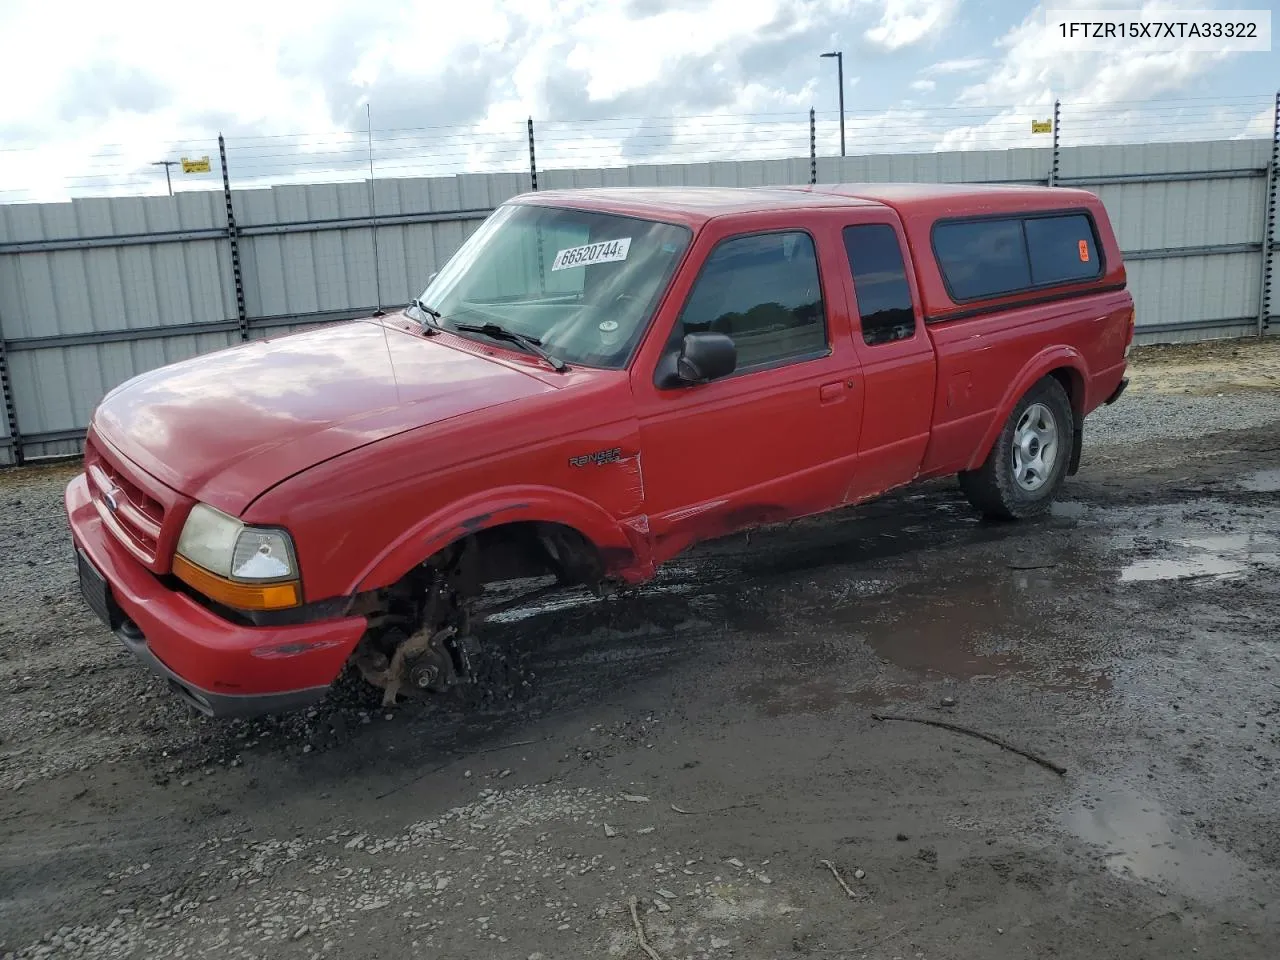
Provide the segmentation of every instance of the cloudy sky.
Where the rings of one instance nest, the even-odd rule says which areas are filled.
[[[368,168],[364,127],[370,110],[381,175],[527,167],[526,117],[536,120],[540,166],[581,166],[663,160],[808,155],[808,109],[818,110],[820,152],[838,153],[836,64],[819,53],[843,50],[848,152],[1043,145],[1029,121],[1049,117],[1055,97],[1062,99],[1064,143],[1147,138],[1267,136],[1280,59],[1276,52],[1225,54],[1178,51],[1151,53],[1064,52],[1046,39],[1045,8],[1016,0],[472,0],[462,3],[433,0],[219,0],[214,6],[122,0],[71,7],[42,0],[0,0],[0,187],[0,202],[165,189],[159,160],[212,154],[216,169],[212,178],[174,173],[176,189],[206,189],[216,184],[217,133],[228,138],[233,178],[239,184],[356,177]],[[1050,7],[1131,8],[1139,4],[1059,0]],[[1212,3],[1164,3],[1164,9],[1212,7]]]

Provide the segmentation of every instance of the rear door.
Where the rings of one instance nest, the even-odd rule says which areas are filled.
[[[880,211],[853,214],[841,230],[845,278],[850,293],[854,322],[853,341],[860,356],[864,389],[857,469],[846,499],[856,502],[913,480],[918,471],[930,438],[936,375],[935,352],[920,316],[920,298],[901,226],[894,215]]]
[[[815,225],[784,219],[766,228],[744,231],[708,224],[699,238],[690,262],[702,264],[692,282],[673,292],[678,299],[674,319],[653,333],[661,346],[644,352],[635,367],[633,384],[640,420],[645,504],[657,561],[666,559],[692,543],[749,526],[816,512],[840,504],[852,476],[860,417],[861,382],[850,341],[837,226],[822,236]],[[656,361],[667,351],[678,350],[685,334],[702,329],[732,336],[738,351],[738,368],[729,376],[704,384],[662,389],[655,384]]]

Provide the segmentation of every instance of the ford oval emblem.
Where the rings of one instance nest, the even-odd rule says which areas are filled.
[[[118,502],[113,491],[104,491],[103,495],[103,499],[109,510],[115,513],[118,509]]]

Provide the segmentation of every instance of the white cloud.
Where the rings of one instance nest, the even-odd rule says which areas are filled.
[[[1008,31],[996,44],[1002,55],[986,78],[964,87],[956,100],[965,105],[1013,105],[1021,107],[1043,106],[1069,94],[1075,109],[1087,113],[1127,101],[1142,101],[1187,88],[1228,55],[1185,51],[1154,53],[1131,52],[1120,57],[1109,51],[1085,51],[1065,56],[1058,46],[1046,42],[1046,4],[1035,7],[1022,22]],[[1079,0],[1063,5],[1080,6]]]
[[[1247,139],[1264,138],[1269,139],[1273,137],[1276,119],[1275,114],[1275,104],[1258,112],[1248,119],[1237,137]]]
[[[888,51],[896,51],[916,44],[937,34],[951,22],[959,5],[959,0],[885,0],[883,12],[879,22],[864,33],[865,38],[871,43]]]
[[[226,131],[235,185],[365,177],[364,102],[372,103],[380,177],[527,168],[526,117],[536,118],[540,167],[807,154],[809,106],[818,106],[822,143],[837,142],[833,67],[816,53],[845,48],[845,70],[873,70],[864,78],[845,76],[848,104],[939,92],[955,101],[949,109],[898,108],[848,117],[851,152],[962,146],[1042,145],[1028,130],[1061,96],[1074,134],[1116,137],[1159,128],[1133,126],[1134,101],[1193,88],[1218,59],[1205,54],[1063,55],[1043,41],[1043,6],[988,46],[947,49],[950,56],[912,74],[917,49],[935,45],[959,16],[960,0],[512,0],[474,0],[447,7],[436,0],[403,0],[395,5],[356,0],[222,0],[215,31],[204,8],[128,0],[76,7],[74,17],[44,0],[0,0],[0,88],[20,93],[0,100],[0,201],[163,190],[164,176],[153,160],[208,153],[216,160],[216,134]],[[1269,111],[1260,100],[1238,114],[1202,115],[1232,137],[1247,129],[1270,135]],[[175,189],[209,189],[221,180],[216,174],[196,177],[175,174]],[[1136,4],[1142,0],[1053,0],[1051,6]],[[874,71],[853,49],[876,46]],[[850,99],[849,91],[871,86],[875,92]],[[977,18],[978,0],[970,0],[966,14]],[[59,56],[47,55],[54,36]]]
[[[976,57],[945,60],[934,64],[926,71],[934,74],[948,74],[974,71],[987,65],[990,61],[984,57]]]

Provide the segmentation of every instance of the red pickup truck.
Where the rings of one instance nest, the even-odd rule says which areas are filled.
[[[534,577],[601,590],[651,579],[657,567],[698,541],[859,503],[918,479],[956,474],[967,498],[987,517],[1013,519],[1041,514],[1080,459],[1084,415],[1121,394],[1135,319],[1121,254],[1103,206],[1091,192],[1063,188],[870,184],[758,189],[675,188],[550,191],[521,195],[497,208],[404,310],[230,348],[144,373],[105,395],[87,431],[83,469],[64,494],[85,600],[121,641],[201,713],[232,717],[293,709],[320,699],[349,664],[383,692],[383,700],[465,687],[485,650],[474,638],[486,585]]]

